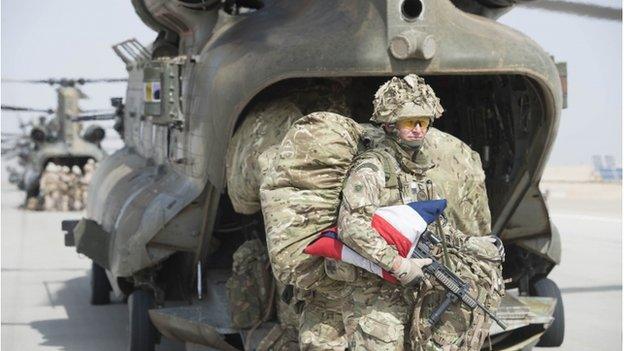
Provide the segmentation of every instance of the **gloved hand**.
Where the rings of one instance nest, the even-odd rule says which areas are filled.
[[[394,260],[392,273],[395,278],[403,285],[407,286],[412,285],[419,281],[423,277],[423,273],[422,268],[432,263],[432,260],[427,258],[423,259],[411,258],[405,258],[398,255]]]
[[[499,254],[501,258],[501,262],[505,262],[505,249],[503,244],[499,237],[495,235],[492,235],[484,237],[486,239],[497,247]]]

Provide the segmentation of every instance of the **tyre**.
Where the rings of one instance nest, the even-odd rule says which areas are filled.
[[[148,291],[139,289],[132,292],[128,298],[129,320],[129,327],[130,331],[129,340],[129,351],[154,351],[156,342],[157,332],[149,317],[148,310],[154,307],[154,298],[153,293]]]
[[[91,277],[91,294],[90,303],[93,305],[104,305],[110,303],[110,292],[112,288],[108,280],[105,269],[94,262],[92,262]]]
[[[530,293],[532,296],[547,297],[555,298],[557,302],[553,315],[554,319],[552,323],[541,337],[537,346],[544,347],[558,347],[563,343],[565,327],[564,310],[563,303],[560,290],[555,282],[547,278],[542,278],[533,283],[530,288]]]

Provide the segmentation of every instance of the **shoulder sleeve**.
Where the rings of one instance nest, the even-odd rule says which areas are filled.
[[[371,219],[374,211],[384,204],[380,203],[381,194],[385,186],[385,176],[382,163],[378,158],[371,155],[370,157],[363,157],[357,160],[345,182],[342,193],[342,202],[340,208],[338,222],[339,236],[344,243],[363,256],[387,270],[391,269],[394,259],[398,253],[392,246],[388,245],[385,241],[371,226]]]
[[[385,176],[382,163],[375,156],[370,156],[361,158],[356,161],[345,181],[342,192],[342,202],[350,209],[356,209],[361,207],[372,206],[378,207],[380,198],[381,192],[385,186]]]

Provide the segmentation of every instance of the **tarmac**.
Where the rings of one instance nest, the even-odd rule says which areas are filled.
[[[3,181],[1,188],[1,349],[6,350],[65,350],[72,351],[95,350],[123,350],[127,348],[128,330],[127,305],[119,299],[107,306],[90,306],[89,301],[89,282],[90,260],[76,253],[73,248],[64,247],[60,221],[64,219],[79,219],[82,212],[32,212],[19,209],[24,195],[13,186]],[[563,249],[562,263],[554,269],[550,276],[561,288],[565,307],[566,333],[564,345],[549,350],[622,350],[622,231],[621,184],[609,184],[589,182],[548,181],[542,183],[542,191],[546,193],[552,219],[561,232]],[[183,345],[164,339],[158,350],[183,350]]]

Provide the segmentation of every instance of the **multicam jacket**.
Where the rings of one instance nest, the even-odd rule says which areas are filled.
[[[485,178],[478,155],[458,139],[436,129],[432,128],[425,137],[425,144],[412,161],[409,156],[396,142],[388,138],[379,147],[361,154],[354,163],[343,187],[342,200],[338,221],[340,237],[343,242],[368,259],[379,264],[383,269],[390,270],[397,251],[383,240],[369,225],[373,212],[380,207],[430,199],[447,198],[448,206],[445,212],[450,224],[462,232],[473,235],[487,235],[490,231],[491,220],[484,183]]]

